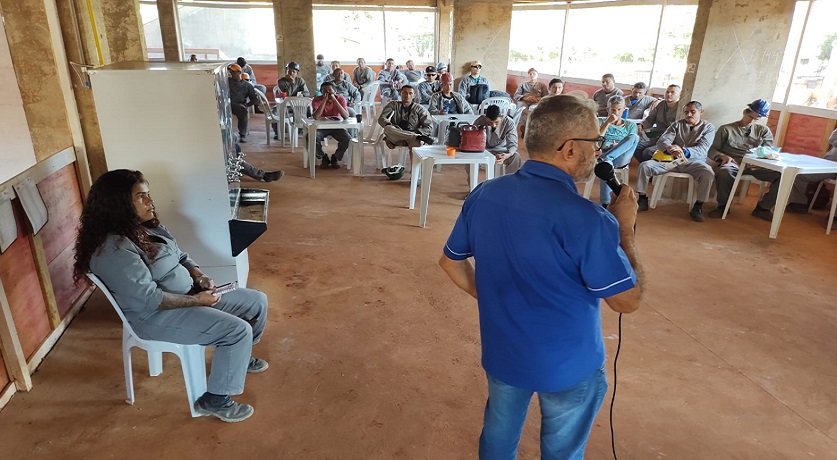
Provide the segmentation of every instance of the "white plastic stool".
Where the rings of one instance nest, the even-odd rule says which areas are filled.
[[[132,371],[131,347],[139,347],[148,353],[149,371],[150,376],[159,376],[162,372],[162,352],[168,352],[176,354],[180,359],[184,377],[190,411],[193,417],[201,416],[194,410],[194,404],[197,399],[206,392],[207,385],[205,359],[205,347],[201,345],[188,345],[159,341],[141,339],[135,334],[113,296],[101,280],[95,274],[87,273],[88,277],[103,293],[115,309],[123,323],[123,344],[122,348],[127,396],[126,403],[133,404],[135,400]]]
[[[686,173],[670,172],[662,175],[654,176],[654,184],[651,199],[649,205],[651,209],[655,209],[657,203],[661,196],[668,178],[682,178],[688,180],[688,186],[687,203],[690,207],[693,205],[695,197],[695,186],[696,182],[692,176]]]

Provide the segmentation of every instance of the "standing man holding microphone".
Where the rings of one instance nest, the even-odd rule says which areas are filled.
[[[479,446],[479,459],[514,459],[532,394],[538,393],[542,415],[541,436],[541,457],[547,459],[582,459],[591,427],[607,390],[604,347],[599,312],[600,298],[616,313],[633,313],[640,305],[643,275],[634,243],[633,229],[637,210],[636,195],[626,184],[607,211],[579,195],[574,182],[584,182],[591,176],[602,142],[593,108],[573,96],[556,96],[543,99],[530,115],[525,142],[530,158],[517,173],[482,183],[467,198],[438,263],[457,286],[478,300],[482,346],[482,362],[488,382],[488,398]]]

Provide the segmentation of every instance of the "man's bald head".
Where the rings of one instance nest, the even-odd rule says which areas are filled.
[[[568,139],[580,137],[593,137],[597,136],[595,111],[588,102],[577,97],[566,95],[547,96],[540,100],[537,107],[529,116],[526,128],[525,145],[530,157],[534,159],[548,159],[554,156],[558,147]]]

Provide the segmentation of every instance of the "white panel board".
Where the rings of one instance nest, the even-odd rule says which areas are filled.
[[[17,82],[11,58],[7,39],[2,21],[0,21],[0,85],[3,89],[0,93],[0,185],[36,164],[36,158],[23,106],[21,95]]]

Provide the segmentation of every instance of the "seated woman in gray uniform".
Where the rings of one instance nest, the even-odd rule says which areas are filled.
[[[139,171],[121,169],[105,173],[93,184],[82,213],[75,249],[74,274],[77,280],[92,272],[101,279],[115,298],[135,333],[141,338],[176,343],[215,346],[206,392],[195,403],[195,410],[203,415],[211,415],[227,422],[237,422],[252,416],[253,406],[236,402],[230,396],[243,393],[246,374],[267,370],[268,362],[250,355],[252,347],[261,337],[266,323],[267,297],[263,292],[241,288],[222,294],[215,293],[215,284],[188,255],[180,250],[174,238],[157,218],[147,182]]]

